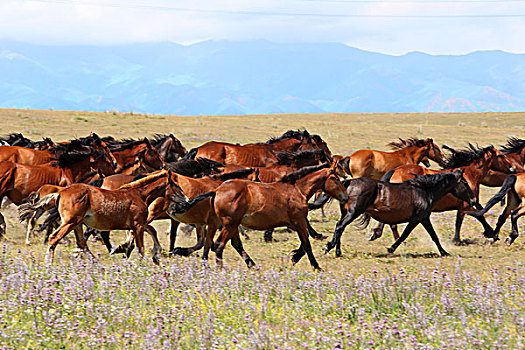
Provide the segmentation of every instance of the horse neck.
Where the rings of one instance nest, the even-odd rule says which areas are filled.
[[[302,144],[302,141],[292,138],[288,139],[285,139],[273,142],[274,143],[269,144],[269,149],[274,152],[283,151],[297,151]]]
[[[431,200],[431,204],[435,203],[442,198],[451,191],[452,187],[451,189],[447,191],[447,187],[451,185],[450,184],[447,180],[443,180],[439,182],[436,185],[429,189],[427,191]]]
[[[318,171],[307,175],[299,179],[295,183],[295,185],[304,196],[309,199],[319,190],[323,188],[329,172],[325,170],[323,171]]]
[[[73,181],[75,181],[91,170],[89,159],[87,159],[76,163],[69,167],[63,168],[64,173],[70,174],[71,178],[72,177]]]
[[[404,149],[396,151],[397,154],[402,155],[405,159],[407,164],[417,164],[426,156],[427,156],[426,148],[424,147],[411,146]]]
[[[139,195],[144,201],[148,200],[149,203],[153,198],[151,198],[152,195],[157,194],[155,197],[156,198],[163,195],[165,193],[166,187],[166,182],[165,178],[162,178],[158,180],[133,189],[139,193]]]

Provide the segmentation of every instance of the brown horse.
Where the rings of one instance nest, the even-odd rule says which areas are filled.
[[[300,247],[295,252],[292,258],[294,265],[307,253],[311,265],[316,269],[320,268],[313,254],[308,237],[307,220],[308,209],[307,198],[311,197],[318,189],[322,189],[343,203],[347,201],[348,197],[343,186],[331,168],[326,168],[329,164],[307,167],[287,175],[279,182],[267,184],[242,180],[231,180],[224,183],[214,191],[205,194],[200,198],[214,197],[213,207],[223,226],[222,230],[215,247],[217,264],[222,267],[223,249],[230,238],[233,246],[249,267],[256,265],[244,250],[239,235],[238,225],[258,230],[265,230],[281,226],[285,226],[297,232],[301,243]],[[190,209],[192,204],[179,206],[175,200],[168,210],[170,216],[178,215]],[[204,246],[203,259],[207,259],[209,250],[213,241],[213,237],[207,236]]]
[[[49,148],[55,145],[53,141],[50,138],[44,137],[42,141],[34,141],[29,139],[25,137],[20,133],[13,133],[5,136],[0,137],[0,145],[16,146],[34,149],[40,150],[44,150]]]
[[[520,139],[512,137],[513,138],[509,138],[506,145],[501,147],[501,151],[505,156],[506,160],[510,163],[515,167],[515,171],[519,173],[525,172],[525,139]],[[489,170],[488,174],[484,177],[482,184],[486,186],[493,187],[497,187],[501,186],[509,174],[508,172],[504,172],[493,170]]]
[[[497,224],[494,230],[494,239],[497,240],[499,235],[499,231],[507,219],[510,214],[511,216],[512,231],[506,241],[510,246],[519,235],[517,221],[521,216],[525,215],[525,173],[522,173],[514,175],[509,175],[504,182],[502,187],[498,193],[489,200],[483,210],[469,214],[477,218],[481,217],[492,207],[503,199],[507,194],[507,204],[503,212],[498,218]]]
[[[17,164],[10,162],[0,162],[0,202],[4,197],[8,197],[14,204],[19,205],[32,193],[37,191],[41,186],[47,184],[63,186],[70,185],[92,169],[99,169],[106,174],[111,174],[114,170],[105,153],[98,151],[93,151],[89,152],[70,152],[61,154],[56,160],[48,165],[38,165],[34,166]],[[5,232],[0,232],[1,237]]]
[[[338,162],[339,166],[346,174],[350,175],[354,178],[365,177],[376,179],[380,179],[385,173],[399,166],[407,164],[418,164],[421,162],[428,167],[430,166],[429,159],[433,160],[439,164],[441,164],[444,156],[439,147],[435,144],[431,138],[424,139],[411,138],[407,139],[399,139],[399,142],[392,142],[388,144],[395,152],[385,152],[373,150],[358,150],[349,156],[341,158]]]
[[[117,144],[109,144],[109,148],[115,158],[118,165],[117,172],[124,167],[129,166],[130,163],[133,163],[140,159],[145,171],[149,172],[161,169],[164,165],[164,163],[158,152],[151,144],[147,138],[139,140],[124,141]]]
[[[154,262],[158,263],[161,249],[156,238],[156,232],[148,223],[148,204],[160,197],[170,196],[184,202],[184,196],[180,188],[169,179],[168,171],[163,171],[158,173],[128,184],[117,190],[105,190],[83,184],[76,184],[69,186],[57,193],[50,195],[55,197],[62,222],[61,226],[49,238],[48,261],[52,263],[56,246],[61,239],[67,235],[70,231],[74,230],[79,248],[87,252],[89,250],[83,235],[81,223],[100,230],[131,230],[140,254],[144,257],[143,233],[146,229],[154,238]]]
[[[319,135],[311,135],[306,131],[297,131],[289,130],[280,137],[271,139],[265,143],[256,143],[241,145],[212,141],[189,151],[185,158],[192,159],[198,156],[214,160],[227,165],[235,165],[247,167],[263,167],[278,163],[277,152],[283,151],[296,152],[294,151],[304,150],[323,149],[328,156],[332,155],[326,144]]]
[[[506,156],[492,146],[482,148],[478,148],[469,143],[469,148],[465,150],[455,151],[444,162],[444,169],[440,170],[435,170],[427,169],[417,165],[407,165],[396,168],[390,180],[393,183],[400,183],[418,176],[448,172],[460,169],[464,172],[463,176],[474,194],[477,202],[479,200],[480,184],[490,169],[500,172],[508,172],[512,165],[506,161]],[[432,212],[441,212],[453,210],[457,210],[455,230],[453,241],[456,244],[461,244],[460,233],[463,220],[466,213],[475,209],[468,205],[469,204],[459,199],[451,194],[448,194],[433,205]],[[484,227],[484,233],[485,237],[490,238],[494,235],[492,229],[483,216],[477,218]],[[374,240],[380,237],[384,224],[379,224],[381,225],[373,230],[373,234],[370,240]],[[391,225],[395,241],[399,238],[396,225]]]

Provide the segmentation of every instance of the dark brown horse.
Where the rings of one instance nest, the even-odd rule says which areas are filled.
[[[277,153],[283,151],[296,152],[294,151],[304,150],[323,149],[328,156],[332,155],[326,144],[319,135],[311,135],[306,131],[297,131],[289,130],[280,137],[271,139],[265,143],[256,143],[241,145],[212,141],[189,151],[185,158],[192,159],[198,156],[214,160],[227,165],[234,165],[246,167],[263,167],[278,163]]]
[[[525,139],[520,139],[512,137],[513,138],[509,138],[506,145],[501,147],[500,151],[504,154],[507,161],[512,164],[516,172],[525,172]],[[483,185],[491,187],[497,187],[501,186],[509,174],[509,172],[505,172],[493,170],[489,170],[482,182]]]
[[[75,184],[49,196],[55,196],[58,203],[58,210],[62,219],[62,224],[51,236],[49,240],[48,261],[52,263],[56,246],[65,235],[74,229],[79,249],[89,252],[82,230],[82,224],[101,230],[130,229],[141,255],[144,256],[143,233],[146,229],[154,238],[155,245],[153,259],[157,264],[160,257],[161,248],[156,239],[156,232],[148,223],[148,204],[157,198],[169,195],[174,198],[184,202],[184,197],[179,187],[169,180],[168,170],[128,184],[117,190],[105,190],[83,184]]]
[[[161,169],[164,165],[164,163],[158,152],[151,144],[147,138],[139,140],[125,140],[115,144],[108,144],[109,148],[115,158],[118,165],[117,172],[124,167],[129,166],[128,164],[133,163],[140,159],[145,171],[150,172]]]
[[[364,177],[344,181],[350,198],[346,204],[340,206],[341,212],[341,218],[337,223],[333,238],[327,245],[325,249],[326,253],[335,247],[337,256],[341,256],[341,236],[345,228],[358,217],[364,214],[363,227],[368,224],[370,217],[384,223],[391,224],[408,223],[401,236],[387,251],[392,254],[396,249],[420,222],[429,234],[436,245],[441,255],[448,255],[441,245],[430,221],[431,210],[435,203],[448,193],[452,194],[472,206],[476,204],[476,199],[468,184],[462,175],[462,170],[431,175],[424,175],[398,184],[394,184]]]
[[[343,203],[347,201],[348,197],[340,181],[331,168],[326,168],[329,164],[324,164],[319,166],[307,167],[287,175],[279,182],[267,184],[243,180],[231,180],[224,183],[214,191],[205,194],[200,198],[214,197],[213,207],[223,227],[215,247],[217,264],[222,267],[222,258],[225,245],[231,238],[232,245],[250,267],[256,265],[244,250],[239,235],[238,225],[258,230],[265,230],[281,226],[285,226],[297,232],[301,243],[300,247],[296,250],[292,258],[294,265],[307,253],[311,265],[316,269],[320,268],[313,254],[308,237],[307,220],[308,209],[307,198],[311,197],[318,189],[322,189]],[[187,205],[177,205],[176,199],[168,211],[169,216],[176,216],[190,209],[193,204]],[[203,259],[207,259],[209,250],[213,241],[213,237],[207,236],[204,246]]]
[[[358,150],[351,155],[340,159],[338,163],[343,171],[354,178],[365,177],[376,179],[380,179],[385,173],[399,166],[407,164],[418,164],[421,162],[428,167],[430,166],[429,159],[433,160],[440,165],[444,156],[439,147],[435,144],[431,138],[424,139],[411,138],[407,139],[399,139],[399,142],[392,142],[388,144],[395,152],[385,152],[373,150]]]
[[[151,141],[152,146],[156,148],[163,161],[167,163],[170,162],[176,162],[178,159],[183,157],[187,152],[186,148],[182,144],[180,140],[179,140],[172,134],[167,135],[155,134]]]
[[[114,169],[106,154],[100,151],[93,151],[89,152],[70,152],[61,154],[56,160],[48,165],[40,165],[34,166],[17,164],[10,162],[0,162],[0,202],[4,197],[8,197],[14,204],[19,205],[32,193],[37,191],[42,185],[49,184],[53,185],[66,186],[71,184],[93,169],[100,169],[103,173],[108,174],[113,173]],[[5,232],[0,232],[1,237]]]
[[[510,214],[511,218],[512,229],[510,234],[506,241],[510,246],[519,235],[517,222],[519,218],[525,214],[525,173],[522,173],[514,175],[509,175],[504,182],[500,191],[489,200],[483,210],[469,214],[477,218],[481,217],[493,206],[504,199],[505,195],[507,195],[507,204],[503,212],[498,218],[497,224],[494,230],[494,239],[497,240],[499,235],[499,231],[507,219]]]
[[[444,169],[440,170],[432,170],[416,165],[407,165],[396,168],[390,180],[393,183],[400,183],[418,176],[448,172],[460,169],[464,172],[463,176],[476,197],[476,201],[479,201],[480,184],[485,177],[489,170],[501,172],[509,172],[512,165],[506,161],[506,156],[492,146],[483,148],[479,148],[470,144],[467,149],[459,151],[454,150],[450,156],[444,161]],[[463,220],[466,213],[475,209],[471,207],[465,202],[450,194],[449,193],[433,205],[432,212],[441,212],[453,210],[457,210],[455,230],[453,241],[456,244],[461,244],[460,233]],[[482,215],[478,219],[484,228],[484,236],[490,238],[494,235],[492,229]],[[374,240],[380,237],[384,224],[379,224],[381,225],[373,230],[373,234],[370,240]],[[391,225],[395,241],[399,238],[396,225]]]
[[[34,149],[41,150],[49,149],[51,147],[55,145],[53,141],[50,138],[44,137],[42,141],[34,141],[29,139],[25,137],[20,133],[13,133],[5,136],[0,137],[0,145],[16,146]]]

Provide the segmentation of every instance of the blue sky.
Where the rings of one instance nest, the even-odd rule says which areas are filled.
[[[245,40],[262,39],[279,42],[338,42],[363,49],[392,54],[401,54],[412,51],[421,51],[434,54],[458,54],[481,50],[497,49],[517,53],[525,53],[525,0],[416,0],[410,1],[394,0],[390,1],[362,0],[206,0],[194,1],[142,0],[1,0],[0,5],[0,39],[46,44],[83,44],[106,45],[128,43],[169,41],[186,44],[207,40]]]

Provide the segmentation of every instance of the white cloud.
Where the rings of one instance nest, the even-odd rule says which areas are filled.
[[[430,15],[470,15],[525,14],[525,2],[514,1],[453,3],[422,1],[404,2],[400,0],[360,2],[289,0],[285,1],[269,0],[236,1],[232,0],[171,1],[163,0],[144,1],[123,0],[5,0],[0,3],[0,39],[5,39],[50,44],[111,44],[137,42],[168,41],[187,43],[210,39],[244,40],[261,39],[283,42],[307,41],[312,42],[341,42],[364,49],[397,54],[415,50],[431,53],[461,53],[486,49],[498,49],[514,52],[525,52],[525,42],[522,38],[525,28],[525,17],[503,18],[408,18],[313,16],[277,16],[275,13],[409,16]],[[200,9],[196,12],[180,11],[183,9]]]

